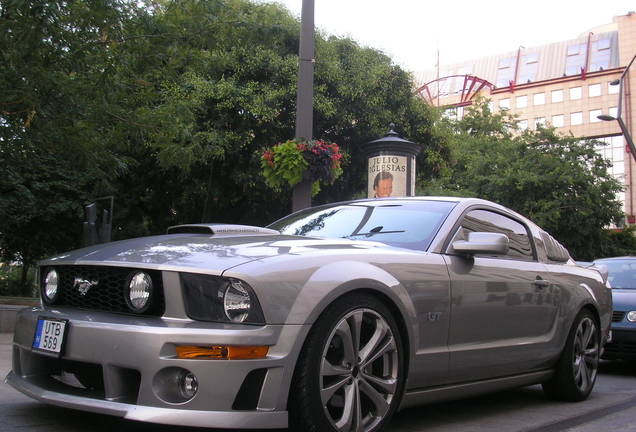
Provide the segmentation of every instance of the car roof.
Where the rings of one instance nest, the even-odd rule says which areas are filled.
[[[529,224],[539,229],[539,227],[526,217],[508,208],[494,202],[478,198],[464,197],[434,196],[414,196],[412,197],[398,197],[376,198],[367,198],[329,203],[299,210],[284,217],[288,217],[296,213],[303,212],[310,209],[316,210],[341,205],[354,205],[359,204],[381,206],[387,206],[392,204],[406,201],[415,202],[431,201],[457,203],[462,208],[466,208],[475,205],[482,205],[491,207],[520,218]]]
[[[636,256],[622,256],[620,257],[614,257],[602,258],[594,260],[594,262],[604,261],[621,260],[636,260]]]
[[[411,201],[430,201],[462,203],[477,204],[483,204],[501,208],[510,211],[510,209],[503,207],[496,203],[486,200],[477,198],[463,197],[435,196],[414,196],[410,197],[397,197],[375,198],[366,198],[329,203],[317,206],[314,208],[321,208],[319,207],[352,204],[363,204],[361,203],[369,204],[386,205],[392,202]]]

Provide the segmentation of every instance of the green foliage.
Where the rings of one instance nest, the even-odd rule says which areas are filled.
[[[26,282],[23,284],[22,277],[23,272],[21,266],[14,266],[6,264],[0,264],[0,296],[32,297],[37,296],[35,281],[35,272],[32,267],[27,273]]]
[[[527,216],[548,231],[566,246],[576,259],[592,259],[601,255],[600,244],[606,233],[604,228],[621,221],[622,213],[616,195],[621,189],[620,184],[607,172],[610,164],[595,151],[595,141],[560,135],[552,128],[521,131],[516,128],[516,119],[505,112],[491,114],[485,100],[480,100],[467,111],[463,119],[458,121],[440,120],[440,127],[445,128],[452,154],[451,168],[449,174],[430,182],[422,182],[421,192],[480,197],[494,201],[511,208]]]
[[[115,195],[114,239],[163,232],[168,225],[202,221],[266,224],[290,211],[290,190],[272,194],[261,174],[261,151],[294,135],[298,57],[299,22],[277,4],[255,4],[247,0],[183,0],[179,1],[81,0],[28,1],[6,0],[0,3],[0,204],[0,247],[4,260],[17,259],[29,264],[48,254],[79,246],[83,205],[98,196]],[[436,114],[413,95],[411,77],[379,51],[361,47],[352,40],[318,35],[316,41],[314,135],[339,144],[353,161],[334,185],[325,185],[315,199],[314,204],[350,198],[366,190],[366,160],[362,145],[387,133],[389,122],[395,122],[403,135],[424,145],[417,167],[429,179],[446,169],[445,137],[431,129]]]
[[[600,245],[600,251],[595,258],[626,256],[636,256],[636,224],[623,229],[617,230],[606,230],[603,234]]]
[[[261,161],[261,165],[266,184],[275,190],[280,191],[284,185],[293,186],[300,182],[303,178],[303,174],[307,170],[308,164],[303,155],[303,151],[299,147],[297,142],[293,140],[289,140],[279,144],[266,151]]]
[[[341,164],[344,155],[341,153],[338,145],[320,140],[290,140],[266,149],[261,158],[261,166],[263,175],[268,186],[277,191],[281,191],[286,186],[292,187],[304,179],[312,181],[312,196],[319,192],[321,184],[333,184],[343,172]]]

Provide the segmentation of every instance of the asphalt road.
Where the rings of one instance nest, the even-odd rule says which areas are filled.
[[[603,362],[594,392],[588,400],[580,403],[560,403],[546,400],[539,386],[535,386],[457,401],[409,409],[399,412],[388,427],[386,432],[448,432],[452,431],[473,432],[614,432],[636,432],[636,364],[617,362]],[[0,386],[0,432],[36,432],[124,431],[139,432],[199,432],[203,429],[187,428],[139,423],[108,416],[82,412],[50,406],[32,400],[2,382]],[[11,334],[0,334],[0,377],[4,377],[10,369],[10,348]]]

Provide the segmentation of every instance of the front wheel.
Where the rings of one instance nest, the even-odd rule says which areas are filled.
[[[309,335],[301,353],[295,372],[289,399],[291,429],[307,431],[365,432],[378,431],[389,419],[398,406],[403,389],[404,375],[404,356],[402,340],[394,318],[388,308],[375,297],[364,294],[353,294],[340,299],[329,307],[316,322]]]
[[[547,395],[555,399],[574,402],[583,400],[588,397],[594,386],[598,370],[600,350],[600,331],[597,321],[590,311],[582,310],[575,320],[556,368],[555,374],[551,380],[543,384],[543,388]]]

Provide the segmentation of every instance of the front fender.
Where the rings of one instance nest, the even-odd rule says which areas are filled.
[[[407,329],[411,347],[418,346],[415,307],[404,286],[394,277],[384,270],[369,263],[359,262],[340,261],[326,265],[314,272],[302,288],[291,309],[286,324],[313,324],[330,304],[340,297],[350,292],[363,289],[380,293],[391,301],[400,314]]]

